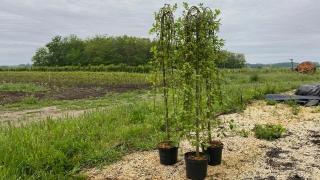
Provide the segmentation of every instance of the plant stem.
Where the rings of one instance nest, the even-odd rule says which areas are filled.
[[[200,89],[199,74],[200,76],[199,69],[199,63],[200,59],[198,54],[197,52],[196,71],[196,143],[197,141],[196,148],[196,156],[199,157],[200,155],[199,151],[200,147],[199,148],[200,140],[200,134],[199,130],[200,126],[200,98],[201,100],[200,93]],[[199,32],[197,32],[197,43],[199,40]],[[198,42],[197,44],[199,44]]]
[[[162,45],[160,45],[163,49],[163,51],[167,51],[167,57],[165,57],[164,53],[162,56],[161,67],[162,65],[163,91],[164,100],[165,112],[165,117],[164,117],[166,125],[166,133],[167,141],[171,140],[170,139],[169,128],[169,124],[168,105],[168,92],[166,72],[166,61],[168,57],[169,59],[169,54],[170,42],[166,42],[164,39],[165,34],[164,31],[166,30],[164,25],[167,14],[165,13],[164,13],[161,18],[161,25],[160,44]],[[165,44],[165,42],[167,43],[169,44]],[[167,45],[167,47],[164,46]],[[170,36],[169,39],[171,38]]]
[[[171,139],[170,138],[169,129],[169,125],[168,108],[168,92],[166,78],[166,74],[165,63],[163,60],[162,64],[163,78],[163,90],[164,98],[165,114],[166,130],[167,140]]]
[[[210,143],[212,140],[211,127],[211,123],[209,119],[208,124],[208,142]]]
[[[207,122],[208,138],[208,142],[210,143],[212,139],[211,130],[211,120],[210,122],[211,112],[212,108],[213,108],[211,104],[212,102],[211,89],[211,85],[209,81],[210,81],[209,78],[211,76],[208,76],[206,80],[206,85],[207,99],[208,97],[207,101],[207,105],[208,109],[207,112],[207,116],[208,124]]]
[[[200,138],[199,134],[200,118],[199,119],[200,115],[200,92],[199,77],[198,78],[199,70],[198,64],[197,62],[196,75],[196,142],[197,140],[196,149],[196,154],[197,156],[201,155],[199,153],[199,148]]]

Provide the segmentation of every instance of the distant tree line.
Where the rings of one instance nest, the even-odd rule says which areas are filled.
[[[67,37],[56,36],[47,44],[45,46],[38,49],[32,59],[34,66],[66,66],[83,65],[81,66],[90,65],[97,65],[124,64],[132,66],[141,65],[146,64],[151,58],[150,47],[151,49],[151,41],[146,38],[141,38],[125,36],[114,37],[110,36],[98,36],[89,39],[83,40],[74,35],[71,35]]]
[[[33,66],[44,66],[48,67],[59,66],[85,66],[92,65],[90,66],[111,65],[122,65],[133,66],[146,65],[151,59],[152,55],[150,51],[153,42],[149,38],[144,38],[125,36],[120,36],[116,37],[110,36],[97,36],[93,38],[83,39],[78,38],[76,35],[71,35],[66,37],[56,36],[48,43],[45,46],[38,49],[32,59]],[[245,67],[245,56],[242,54],[234,53],[227,51],[222,51],[220,61],[216,64],[221,68],[241,68]]]
[[[224,50],[225,51],[222,51],[220,60],[215,64],[220,68],[227,68],[231,69],[240,68],[244,68],[246,66],[246,62],[245,55],[240,53],[235,53]]]

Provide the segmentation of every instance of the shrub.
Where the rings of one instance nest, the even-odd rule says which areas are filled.
[[[250,82],[258,82],[260,78],[259,78],[258,74],[254,74],[250,76]]]
[[[280,125],[267,124],[265,125],[255,125],[254,129],[253,130],[255,134],[256,138],[261,139],[270,140],[274,140],[279,138],[283,135],[282,134],[287,130]]]

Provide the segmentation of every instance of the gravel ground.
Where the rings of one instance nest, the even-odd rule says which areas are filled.
[[[223,163],[219,166],[208,166],[208,179],[233,179],[272,180],[276,179],[283,180],[290,180],[309,179],[320,180],[320,107],[300,107],[298,115],[293,115],[292,107],[284,104],[279,104],[272,106],[267,105],[262,101],[257,101],[248,106],[244,112],[240,113],[225,115],[220,117],[222,124],[218,127],[224,129],[225,137],[221,138],[225,146],[223,153]],[[180,144],[179,161],[175,166],[163,166],[158,162],[158,151],[138,152],[125,156],[121,161],[101,169],[91,169],[86,172],[90,179],[170,179],[174,180],[185,179],[185,166],[182,154],[193,149],[188,142],[185,141]],[[284,137],[274,141],[268,141],[256,139],[251,129],[257,124],[267,124],[265,123],[282,124],[287,130]],[[243,137],[244,132],[248,133],[248,137]],[[229,125],[233,126],[232,130]]]

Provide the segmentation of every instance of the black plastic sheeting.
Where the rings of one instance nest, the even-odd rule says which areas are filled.
[[[295,93],[295,95],[291,95],[273,94],[268,94],[266,95],[266,99],[268,100],[280,102],[290,101],[294,101],[299,104],[307,106],[314,106],[319,105],[320,101],[320,84],[316,84],[312,85],[303,85],[298,88]]]
[[[303,85],[298,88],[295,93],[295,95],[308,96],[320,96],[320,84],[317,84],[313,85]]]

